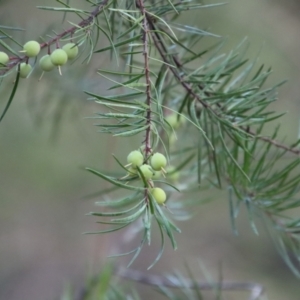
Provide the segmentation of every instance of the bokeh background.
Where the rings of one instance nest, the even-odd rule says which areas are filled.
[[[126,242],[128,236],[118,233],[107,236],[86,236],[81,233],[97,229],[93,218],[84,216],[87,212],[95,210],[94,200],[84,197],[105,188],[103,182],[82,170],[83,165],[102,169],[111,170],[116,167],[109,154],[114,153],[124,159],[134,143],[138,146],[138,140],[112,139],[98,133],[91,120],[85,118],[100,109],[86,100],[85,89],[97,92],[106,92],[105,82],[95,75],[95,70],[108,64],[108,57],[97,55],[90,67],[77,63],[65,69],[61,78],[58,74],[46,75],[42,81],[36,81],[39,74],[21,82],[16,98],[0,126],[0,300],[59,299],[65,284],[72,283],[78,291],[87,275],[98,272],[109,254],[117,249],[128,249]],[[179,249],[175,252],[168,246],[159,264],[152,269],[152,273],[169,272],[185,269],[184,263],[188,263],[199,281],[208,274],[217,279],[221,268],[223,279],[235,281],[254,281],[264,285],[270,300],[296,300],[300,298],[300,283],[284,264],[276,252],[263,224],[258,223],[260,235],[255,237],[243,212],[238,220],[239,236],[235,238],[231,231],[226,192],[212,195],[214,200],[200,207],[197,215],[193,220],[178,224],[184,233],[177,236]],[[259,52],[259,62],[272,67],[274,71],[270,78],[269,85],[288,78],[287,83],[279,90],[279,101],[273,106],[276,110],[289,112],[281,121],[283,135],[287,135],[287,140],[294,140],[298,137],[300,106],[300,38],[300,5],[298,1],[286,0],[228,0],[226,5],[190,13],[187,20],[193,24],[225,37],[228,41],[225,49],[229,50],[247,36],[250,43],[248,55],[253,59]],[[51,33],[52,29],[59,31],[69,25],[61,25],[62,15],[35,9],[37,5],[57,5],[56,1],[43,0],[1,0],[0,5],[0,25],[25,27],[25,32],[11,32],[21,43]],[[155,246],[144,251],[133,267],[142,270],[151,263],[157,250]],[[0,91],[0,109],[4,107],[12,79],[8,79],[7,87]],[[226,299],[247,299],[246,293],[226,293]],[[153,299],[148,289],[140,289],[144,294],[143,299]],[[83,7],[82,1],[72,0],[71,5]],[[206,271],[199,267],[199,261],[205,265]]]

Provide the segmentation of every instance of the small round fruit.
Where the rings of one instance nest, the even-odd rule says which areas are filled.
[[[23,63],[20,64],[20,77],[23,78],[27,78],[30,73],[32,69],[32,66],[29,64],[23,62]]]
[[[62,49],[57,49],[53,51],[50,56],[52,64],[56,66],[61,66],[67,63],[68,57],[66,52]]]
[[[48,72],[54,69],[55,67],[56,66],[52,63],[50,55],[46,54],[48,55],[45,55],[40,59],[39,64],[40,67],[43,71]]]
[[[175,133],[173,132],[171,132],[169,136],[169,144],[170,146],[174,145],[177,140],[177,137]]]
[[[151,191],[151,193],[154,198],[158,204],[162,205],[166,200],[166,194],[164,190],[160,188],[153,188]]]
[[[154,171],[154,174],[152,178],[152,179],[156,180],[154,179],[159,179],[161,176],[161,171]]]
[[[182,125],[184,124],[185,120],[182,116],[179,116],[178,114],[172,113],[174,114],[168,115],[166,118],[166,120],[172,128],[176,130],[177,129]]]
[[[145,164],[140,167],[140,171],[141,171],[146,180],[148,180],[152,179],[153,175],[154,175],[154,171],[152,169],[150,165],[146,164]]]
[[[130,152],[128,156],[127,157],[127,161],[132,167],[136,168],[138,165],[139,167],[143,164],[144,158],[141,152],[137,150],[133,150],[135,151]]]
[[[78,46],[74,43],[67,43],[67,44],[62,47],[62,48],[67,54],[69,60],[71,60],[75,58],[78,54]]]
[[[158,171],[165,167],[167,163],[166,157],[163,154],[159,153],[155,153],[151,158],[151,164],[152,168],[156,171]]]
[[[39,53],[41,48],[39,43],[35,41],[30,41],[26,43],[25,43],[23,47],[24,51],[26,56],[31,57],[36,57]]]
[[[136,168],[130,167],[126,170],[128,170],[128,174],[129,176],[133,176],[137,175],[138,172]]]
[[[5,64],[9,61],[9,57],[5,52],[1,52],[0,50],[0,64],[5,65],[7,65]]]
[[[172,166],[168,166],[166,169],[168,179],[173,180],[171,181],[176,181],[178,180],[180,176],[180,172],[176,170],[176,167]]]

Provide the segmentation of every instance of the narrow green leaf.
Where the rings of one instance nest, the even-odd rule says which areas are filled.
[[[141,38],[141,34],[138,35],[131,38],[115,44],[113,46],[109,46],[98,50],[94,51],[94,53],[99,53],[107,50],[111,50],[114,47],[115,48],[119,47],[123,45],[126,45],[133,41],[138,40],[142,39]]]
[[[144,131],[148,129],[147,128],[151,125],[145,125],[147,126],[143,126],[137,129],[129,130],[130,131],[125,131],[118,133],[117,133],[112,136],[121,136],[123,137],[128,136],[132,136]]]
[[[236,215],[235,211],[233,195],[232,186],[229,186],[228,189],[229,195],[228,200],[229,198],[230,217],[232,230],[235,235],[237,236],[238,234],[238,232],[235,221],[236,217]]]
[[[137,258],[141,251],[147,239],[146,233],[146,229],[144,232],[144,235],[140,245],[136,250],[136,253],[135,254],[129,263],[128,262],[127,268],[130,267],[135,260]]]
[[[101,234],[114,232],[119,230],[122,229],[130,224],[131,223],[127,223],[123,225],[118,227],[105,230],[94,232],[86,232],[82,234]]]
[[[107,176],[100,172],[90,168],[84,168],[88,171],[94,174],[111,183],[116,186],[126,189],[130,190],[143,191],[144,189],[144,188],[133,186],[127,185],[120,182],[114,178]]]
[[[158,212],[159,216],[158,216],[155,214],[156,219],[160,225],[164,227],[165,230],[170,239],[174,250],[178,249],[177,248],[177,244],[171,229],[169,221],[164,214],[162,210],[159,205],[159,204],[156,203],[155,199],[152,198],[152,200],[155,204],[155,210]]]
[[[253,215],[253,207],[251,201],[251,199],[247,198],[246,197],[245,202],[247,210],[250,223],[250,225],[253,231],[256,235],[259,235],[257,228],[254,222]]]
[[[157,256],[153,262],[147,269],[148,270],[149,270],[159,261],[162,256],[164,250],[165,240],[163,231],[161,227],[159,225],[159,229],[161,238],[161,247],[159,252]]]
[[[250,178],[248,176],[243,170],[239,164],[234,158],[228,148],[223,137],[221,129],[220,124],[218,124],[220,136],[222,143],[228,155],[234,164],[237,168],[248,181],[250,182]]]
[[[121,83],[121,82],[115,85],[114,85],[107,90],[112,90],[118,88],[122,86],[135,86],[130,84],[136,84],[136,86],[140,86],[143,85],[143,86],[146,84],[136,82],[134,81],[138,81],[141,78],[145,76],[144,74],[138,74],[138,75],[126,81]]]
[[[20,76],[19,67],[18,65],[18,70],[14,84],[14,85],[9,98],[7,103],[0,117],[0,122],[1,122],[10,106],[14,98],[18,85]]]
[[[14,54],[16,57],[20,57],[20,53],[17,52],[6,43],[1,39],[0,40],[0,45],[1,45],[10,52]]]
[[[143,205],[141,208],[134,213],[132,215],[121,218],[111,219],[112,222],[118,223],[122,223],[127,222],[131,223],[140,217],[144,212],[146,208],[146,205]]]
[[[66,8],[57,7],[41,6],[36,6],[38,9],[45,10],[55,11],[68,12],[81,13],[87,15],[89,15],[90,12],[78,9],[73,8],[69,8],[65,7]]]

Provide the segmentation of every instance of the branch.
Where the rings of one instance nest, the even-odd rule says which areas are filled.
[[[183,76],[179,73],[178,73],[177,69],[170,66],[171,64],[167,57],[167,50],[156,29],[153,21],[150,15],[146,13],[147,18],[152,34],[153,41],[156,48],[160,54],[163,60],[174,76],[179,82],[189,95],[193,96],[193,98],[197,100],[204,108],[208,109],[215,115],[219,118],[219,114],[208,104],[195,92],[190,84],[185,82]],[[295,147],[290,147],[281,143],[278,141],[264,136],[256,135],[256,133],[248,128],[242,127],[238,127],[247,134],[252,136],[253,138],[257,138],[263,141],[271,144],[278,148],[280,148],[300,156],[300,149]],[[171,55],[172,59],[174,63],[178,69],[182,70],[182,64],[176,55]],[[199,86],[200,89],[203,90],[203,87]]]
[[[224,291],[248,291],[251,293],[249,299],[250,300],[255,300],[262,296],[264,292],[264,287],[256,283],[246,282],[230,282],[212,283],[196,282],[190,279],[180,279],[175,276],[171,276],[163,277],[158,275],[154,275],[146,273],[131,269],[119,268],[116,274],[121,277],[125,279],[131,280],[145,284],[155,286],[160,286],[174,288],[187,288],[194,289],[207,290],[220,289]]]
[[[90,13],[89,17],[88,17],[80,22],[77,26],[74,26],[64,31],[48,41],[41,44],[40,45],[41,49],[48,47],[67,35],[72,34],[77,30],[78,30],[78,27],[85,28],[83,27],[88,27],[93,21],[102,11],[105,5],[107,5],[108,1],[109,0],[103,0],[101,3],[97,4],[95,9]],[[5,74],[14,67],[19,64],[27,60],[29,58],[26,56],[22,56],[20,57],[16,57],[10,58],[11,62],[7,64],[6,68],[0,72],[0,76]]]
[[[300,149],[295,147],[290,147],[284,144],[283,144],[276,140],[269,138],[271,137],[261,136],[257,136],[253,131],[249,130],[246,129],[242,127],[241,129],[250,134],[254,137],[255,137],[261,140],[269,143],[273,145],[278,148],[280,148],[288,152],[295,153],[293,154],[299,155],[300,153]]]
[[[145,73],[146,89],[146,103],[148,107],[146,114],[146,123],[147,127],[145,137],[145,154],[146,158],[148,158],[150,153],[151,153],[151,139],[150,141],[151,135],[151,85],[149,65],[148,41],[148,23],[146,15],[146,12],[143,0],[139,0],[135,2],[137,6],[140,10],[143,17],[142,26],[143,30],[143,34],[142,38],[143,42],[144,69]],[[149,199],[148,190],[146,187],[145,192],[145,200],[148,204],[149,203]]]
[[[151,129],[151,85],[150,75],[149,64],[148,41],[148,30],[149,32],[148,23],[144,2],[143,0],[138,0],[136,4],[137,6],[140,10],[143,16],[142,26],[143,28],[143,34],[142,38],[143,42],[144,67],[145,72],[146,88],[146,103],[148,106],[146,117],[146,125],[148,125],[147,130],[146,128],[145,147],[145,153],[147,158],[151,151],[151,143],[150,139]]]

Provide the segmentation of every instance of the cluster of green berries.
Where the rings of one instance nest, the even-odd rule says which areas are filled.
[[[51,71],[54,67],[58,66],[58,67],[66,64],[68,60],[71,60],[75,58],[78,54],[78,47],[73,43],[69,43],[60,48],[59,48],[53,51],[50,55],[48,54],[43,56],[40,60],[39,64],[42,70],[46,72]]]
[[[22,52],[28,57],[31,58],[36,57],[40,52],[41,48],[39,43],[35,41],[28,41],[28,42],[24,44]],[[20,77],[23,78],[27,78],[29,74],[30,74],[32,70],[32,66],[27,62],[24,62],[20,64]]]
[[[74,43],[67,43],[61,48],[54,50],[51,54],[47,54],[41,57],[39,61],[39,65],[43,72],[47,72],[52,71],[55,67],[59,67],[67,63],[67,61],[75,58],[78,54],[78,46]],[[41,48],[39,43],[35,41],[29,41],[24,44],[22,52],[29,58],[37,57],[40,52]],[[24,62],[19,65],[20,71],[20,77],[25,79],[29,75],[32,70],[32,66],[27,62]],[[9,56],[4,52],[0,52],[0,65],[6,65],[9,61]]]
[[[149,159],[150,164],[145,163],[145,160],[143,155],[139,150],[131,151],[127,157],[127,160],[129,168],[128,169],[129,175],[134,175],[138,174],[138,167],[143,176],[147,181],[150,180],[155,179],[156,174],[164,170],[167,164],[167,158],[162,154],[157,152],[152,155]],[[166,193],[162,188],[154,187],[150,189],[152,197],[156,200],[157,203],[162,205],[166,200]]]

